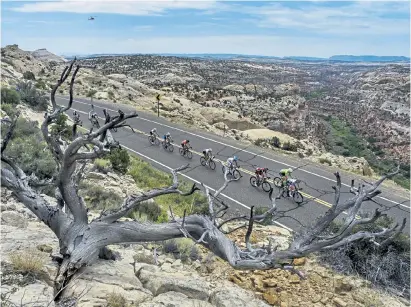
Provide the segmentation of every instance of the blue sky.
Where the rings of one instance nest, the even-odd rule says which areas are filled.
[[[64,0],[60,1],[2,1],[1,45],[18,44],[23,50],[34,50],[40,48],[46,48],[53,53],[65,55],[99,53],[228,53],[282,56],[311,56],[326,57],[337,54],[372,55],[410,55],[410,5],[408,1],[291,1],[199,1],[153,0],[149,1],[133,0],[123,1],[93,0],[83,1]],[[88,16],[96,16],[95,21],[89,21]]]

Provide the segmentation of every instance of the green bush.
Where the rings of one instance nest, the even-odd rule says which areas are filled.
[[[115,99],[113,98],[115,97],[113,92],[112,91],[108,91],[108,98],[111,100]]]
[[[1,106],[1,110],[2,110],[10,117],[15,117],[18,111],[14,105],[8,104],[3,104],[2,102]]]
[[[29,80],[35,80],[35,76],[33,72],[29,71],[27,71],[23,73],[23,78]]]
[[[56,120],[50,128],[50,131],[51,135],[55,137],[61,135],[62,138],[66,140],[70,140],[72,136],[72,132],[71,128],[67,123],[68,116],[65,114],[60,114]]]
[[[256,207],[254,210],[254,214],[256,215],[260,215],[266,212],[271,208],[267,207]],[[274,224],[273,223],[272,220],[272,216],[268,216],[260,223],[265,226]],[[274,195],[273,196],[274,198]]]
[[[109,159],[114,170],[118,171],[122,174],[126,174],[130,165],[130,157],[127,150],[125,149],[116,148],[112,150],[108,156],[108,160]]]
[[[332,162],[330,160],[326,158],[319,158],[319,162],[322,164],[329,164],[327,165],[332,166]]]
[[[281,143],[279,138],[277,137],[273,137],[271,141],[272,146],[277,147],[275,148],[279,148],[281,147]]]
[[[46,111],[48,107],[49,102],[49,98],[36,89],[30,82],[19,82],[17,86],[18,86],[18,91],[20,95],[22,101],[26,103],[30,106],[39,111]]]
[[[98,158],[94,160],[94,164],[97,170],[98,171],[102,173],[107,173],[109,170],[111,166],[111,164],[109,160],[101,159]]]
[[[79,193],[84,199],[88,208],[95,210],[105,210],[117,208],[123,203],[123,198],[116,194],[110,191],[108,191],[103,187],[82,182],[80,185]]]
[[[261,146],[265,144],[266,140],[262,138],[259,138],[255,140],[254,143],[256,146]]]
[[[193,261],[198,260],[196,259],[201,259],[200,251],[191,239],[185,238],[178,239],[173,239],[162,242],[162,250],[164,253],[173,254],[174,258],[181,259],[181,261],[185,262],[189,259]]]
[[[29,175],[34,172],[40,179],[50,178],[55,174],[56,170],[55,162],[43,138],[37,122],[29,121],[21,117],[18,120],[10,142],[7,147],[6,152],[7,155],[17,161],[24,172]],[[3,138],[8,129],[2,129],[1,132]]]
[[[47,85],[46,84],[43,80],[38,80],[36,84],[35,85],[36,88],[40,89],[45,90],[47,89]]]
[[[28,136],[13,138],[7,147],[6,151],[8,156],[13,158],[23,170],[27,174],[35,173],[39,179],[51,178],[56,173],[56,164],[51,154],[42,138],[39,134],[34,134]]]
[[[288,141],[284,143],[282,147],[283,150],[296,152],[298,147],[297,145]]]
[[[19,104],[20,100],[20,96],[18,92],[16,90],[9,88],[2,87],[1,90],[1,102],[2,106],[4,104],[16,105]]]

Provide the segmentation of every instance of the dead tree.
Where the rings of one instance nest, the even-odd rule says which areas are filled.
[[[190,195],[200,189],[194,184],[189,192],[180,191],[177,173],[189,167],[189,164],[172,170],[173,182],[171,186],[155,189],[139,195],[130,195],[114,210],[102,213],[95,219],[89,222],[84,199],[78,194],[78,186],[83,174],[86,161],[104,156],[109,150],[107,134],[112,127],[122,127],[126,119],[138,117],[137,113],[127,114],[119,111],[119,115],[108,120],[102,126],[83,135],[76,137],[64,147],[49,135],[49,125],[56,121],[59,115],[71,108],[73,100],[73,88],[75,77],[79,70],[79,65],[74,71],[70,85],[70,98],[67,107],[57,106],[54,95],[57,89],[68,77],[74,65],[75,60],[64,71],[51,94],[52,112],[46,115],[41,130],[58,167],[58,174],[53,183],[56,188],[57,207],[51,204],[37,192],[37,186],[42,183],[32,176],[27,176],[14,160],[6,155],[6,150],[16,124],[16,118],[12,120],[1,146],[1,184],[13,192],[16,197],[56,234],[59,240],[60,268],[55,282],[57,291],[66,285],[79,269],[95,260],[108,245],[126,243],[152,242],[184,237],[189,237],[229,263],[233,268],[243,270],[265,270],[275,268],[293,269],[284,263],[291,263],[292,259],[323,250],[335,248],[355,240],[369,239],[382,244],[402,231],[405,225],[405,221],[400,225],[374,233],[364,231],[352,233],[353,228],[357,225],[372,223],[383,215],[377,210],[372,217],[359,219],[355,218],[364,200],[371,199],[380,193],[377,189],[382,182],[398,173],[398,169],[372,184],[360,185],[358,189],[352,188],[353,198],[340,202],[341,178],[336,172],[335,201],[331,208],[308,229],[303,233],[295,237],[289,249],[280,251],[271,248],[253,246],[249,240],[254,224],[276,214],[277,210],[276,201],[272,189],[269,195],[271,205],[270,209],[262,215],[251,214],[220,221],[229,206],[218,204],[216,199],[232,180],[228,180],[226,172],[224,185],[213,194],[204,186],[209,205],[208,215],[185,215],[181,218],[173,218],[170,222],[159,224],[151,224],[134,221],[121,221],[120,219],[139,207],[141,202],[166,194]],[[243,220],[248,223],[248,230],[245,238],[246,248],[242,249],[229,239],[222,230],[221,226],[231,220]],[[349,214],[337,234],[327,235],[327,227],[345,211]],[[79,151],[86,145],[90,145],[90,150]]]

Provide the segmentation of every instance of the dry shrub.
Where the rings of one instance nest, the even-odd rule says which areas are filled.
[[[129,307],[129,305],[127,302],[126,298],[121,294],[115,292],[111,292],[111,293],[107,295],[106,302],[106,307]]]
[[[9,258],[12,264],[14,270],[23,273],[34,273],[32,274],[40,273],[44,265],[45,261],[44,257],[38,251],[34,250],[23,250],[25,251],[14,252],[9,255]]]

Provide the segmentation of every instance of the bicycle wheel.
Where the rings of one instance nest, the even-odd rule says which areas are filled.
[[[191,151],[187,151],[186,154],[186,156],[190,159],[192,159],[192,152]]]
[[[173,152],[174,148],[172,144],[169,144],[168,146],[168,150],[171,152]]]
[[[206,166],[206,161],[204,157],[200,157],[200,161],[201,165]]]
[[[293,193],[293,197],[294,201],[298,204],[301,204],[303,201],[303,197],[300,192],[296,191]]]
[[[216,166],[215,162],[214,161],[210,161],[209,164],[210,168],[213,170],[215,170]]]
[[[160,143],[159,139],[155,138],[154,143],[154,144],[158,146]]]
[[[280,188],[281,186],[282,188],[282,182],[281,178],[277,177],[276,176],[273,180],[273,182],[275,186]]]
[[[184,156],[184,152],[183,148],[179,148],[179,151],[180,155]]]
[[[240,172],[238,170],[234,170],[232,176],[236,179],[240,178],[241,176]]]
[[[250,179],[250,184],[255,187],[257,187],[257,180],[255,176],[251,176]]]
[[[269,192],[271,190],[271,186],[269,182],[265,181],[262,183],[262,188],[265,192]]]
[[[166,145],[165,141],[162,141],[161,143],[163,148],[166,149]]]
[[[282,188],[282,192],[281,195],[283,198],[287,198],[288,197],[287,192],[288,191],[284,188]]]
[[[222,170],[223,174],[224,174],[226,170],[225,171],[225,166],[222,166]]]
[[[148,140],[151,145],[153,144],[152,137],[150,136],[148,136]]]

